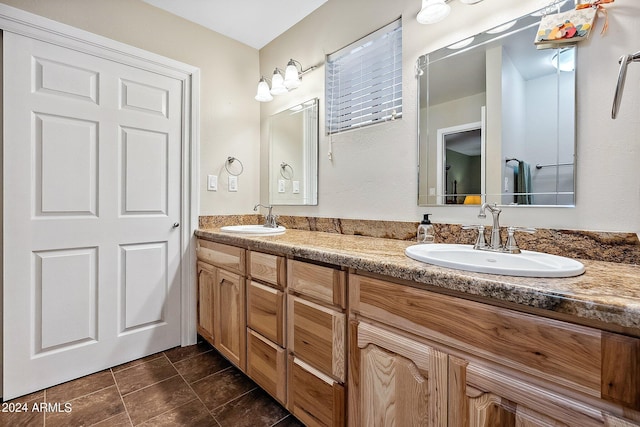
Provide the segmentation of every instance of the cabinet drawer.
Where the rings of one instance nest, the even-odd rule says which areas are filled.
[[[248,266],[249,269],[248,274],[251,279],[259,280],[283,289],[286,284],[286,261],[285,257],[251,251],[248,252],[249,259]]]
[[[288,406],[289,411],[307,426],[345,426],[345,396],[344,387],[339,383],[316,370],[299,359],[289,356],[289,363]]]
[[[230,271],[243,275],[245,274],[245,250],[234,246],[226,245],[213,242],[201,239],[198,239],[197,244],[197,255],[198,259],[205,262]]]
[[[247,374],[259,385],[284,405],[286,402],[286,355],[285,350],[250,329],[247,329]]]
[[[265,337],[281,346],[285,346],[284,299],[284,292],[253,281],[249,281],[247,289],[247,326],[265,336]]]
[[[416,334],[468,354],[472,354],[553,383],[600,398],[602,349],[601,331],[594,329],[502,308],[358,275],[350,275],[350,308],[362,315]]]
[[[342,308],[346,308],[346,273],[340,270],[294,260],[290,260],[288,264],[288,286],[293,290],[301,294],[312,297],[324,302],[338,306]]]
[[[345,379],[345,357],[346,315],[342,313],[291,295],[288,300],[289,311],[288,316],[288,349],[299,358],[327,375],[333,376],[343,383]]]

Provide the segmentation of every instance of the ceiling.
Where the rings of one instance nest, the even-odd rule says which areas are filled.
[[[243,0],[239,1],[223,0],[142,0],[145,2],[231,38],[257,49],[260,49],[304,18],[328,0]]]

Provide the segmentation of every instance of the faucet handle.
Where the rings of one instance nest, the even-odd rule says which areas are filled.
[[[508,232],[517,232],[515,231],[521,232],[525,232],[530,234],[534,234],[537,230],[536,228],[528,227],[520,227],[511,226],[507,227],[507,229]]]
[[[464,225],[463,224],[462,229],[467,230],[477,229],[478,231],[478,236],[474,245],[474,249],[477,249],[486,248],[487,244],[486,242],[484,233],[485,229],[484,225],[481,225],[475,224],[473,225]]]
[[[535,228],[523,227],[515,227],[511,226],[507,228],[508,237],[507,235],[507,241],[504,248],[506,252],[512,253],[516,254],[521,252],[517,244],[515,237],[515,231],[521,232],[525,232],[530,234],[534,234],[537,230]]]

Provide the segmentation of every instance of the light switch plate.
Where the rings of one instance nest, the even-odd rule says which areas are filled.
[[[292,184],[292,193],[295,194],[299,194],[300,192],[300,181],[293,181]]]
[[[217,191],[218,183],[217,176],[215,175],[208,175],[207,178],[207,190],[210,191]]]
[[[231,192],[237,192],[238,190],[238,183],[237,176],[229,176],[228,179],[228,191]]]
[[[285,180],[281,179],[279,179],[278,182],[278,193],[285,193]]]

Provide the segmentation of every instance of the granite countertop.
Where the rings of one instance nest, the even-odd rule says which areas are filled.
[[[288,229],[284,234],[272,236],[249,236],[222,232],[217,228],[197,229],[196,236],[213,241],[322,262],[411,281],[498,302],[551,311],[577,323],[591,325],[596,324],[604,329],[631,334],[640,337],[640,266],[601,261],[581,260],[587,270],[583,275],[570,278],[529,278],[476,273],[434,266],[413,260],[404,255],[404,250],[415,242],[391,239],[292,229]]]

